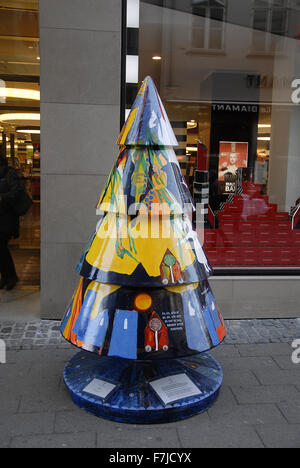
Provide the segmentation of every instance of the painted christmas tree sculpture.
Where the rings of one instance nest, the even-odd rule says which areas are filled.
[[[117,143],[120,147],[120,152],[97,206],[101,218],[77,269],[81,279],[61,326],[63,337],[82,350],[67,363],[63,378],[75,404],[98,416],[119,421],[137,423],[168,422],[191,416],[207,409],[215,401],[222,383],[222,371],[220,365],[206,351],[220,344],[226,336],[226,329],[207,280],[212,272],[190,220],[194,208],[193,201],[183,178],[173,148],[178,145],[161,100],[151,78],[147,77],[144,81]]]

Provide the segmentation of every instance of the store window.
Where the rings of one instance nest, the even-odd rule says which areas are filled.
[[[34,203],[33,207],[27,215],[21,218],[20,237],[10,243],[19,279],[19,288],[39,288],[40,264],[39,260],[40,248],[40,63],[38,9],[38,0],[0,0],[0,22],[1,26],[0,41],[0,144],[2,152],[6,157],[10,166],[16,169]]]
[[[179,147],[175,149],[186,181],[205,218],[197,225],[207,254],[217,274],[298,274],[300,270],[300,131],[300,41],[300,4],[295,0],[196,1],[192,0],[144,0],[139,2],[139,25],[135,28],[137,49],[139,83],[148,75],[152,76],[161,95],[175,132],[179,137]],[[139,85],[131,83],[126,86],[126,106],[130,108],[130,96],[134,96],[133,87]]]

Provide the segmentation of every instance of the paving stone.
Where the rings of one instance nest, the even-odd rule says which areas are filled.
[[[190,418],[185,419],[180,421],[178,421],[175,423],[164,424],[162,427],[171,427],[176,425],[177,430],[178,428],[182,429],[183,431],[187,429],[191,431],[198,431],[200,427],[205,427],[210,423],[210,419],[207,411],[204,412]],[[142,426],[143,428],[152,427],[151,425],[147,426]],[[138,427],[140,426],[135,426]]]
[[[30,395],[26,395],[21,397],[19,409],[19,413],[46,412],[55,412],[73,410],[74,408],[74,404],[71,399],[70,395],[67,390],[61,391],[58,389],[54,392],[43,392],[35,396]]]
[[[58,433],[84,432],[93,431],[101,432],[121,430],[126,430],[130,429],[130,425],[123,424],[99,418],[82,410],[78,408],[74,404],[74,411],[60,412],[56,414],[55,428],[55,432]]]
[[[252,386],[248,387],[236,386],[232,386],[231,388],[239,404],[250,404],[277,403],[300,399],[299,393],[296,387],[292,385],[273,385],[265,386],[259,385],[261,386]]]
[[[21,363],[30,362],[41,363],[45,364],[48,362],[52,362],[56,361],[65,362],[73,355],[76,353],[76,349],[73,346],[70,350],[66,350],[56,349],[51,351],[50,355],[49,350],[45,349],[39,350],[38,352],[35,350],[28,350],[8,351],[7,354],[8,357],[11,362],[23,362]]]
[[[224,373],[228,370],[239,372],[240,371],[251,370],[255,370],[257,369],[267,371],[271,370],[275,370],[279,367],[277,365],[271,357],[260,357],[259,359],[255,357],[246,357],[224,358],[220,356],[219,361],[222,366]]]
[[[234,407],[214,406],[208,410],[208,412],[212,422],[219,422],[243,425],[274,424],[282,422],[282,424],[286,422],[276,405],[272,404],[256,405],[238,405]]]
[[[33,332],[26,332],[25,334],[25,338],[33,338],[37,335]],[[12,336],[14,336],[13,334]]]
[[[61,360],[50,361],[50,362],[47,361],[43,363],[37,362],[39,363],[32,363],[31,366],[30,374],[28,377],[34,380],[39,377],[43,377],[47,378],[51,376],[60,376],[63,372],[65,364],[65,362],[62,358]]]
[[[12,364],[16,364],[17,362],[16,355],[21,351],[19,350],[10,350],[6,352],[6,363],[5,365]],[[2,366],[4,366],[2,363],[0,366],[0,370]]]
[[[0,421],[0,440],[1,438],[1,433],[6,432],[4,433],[11,437],[18,436],[24,436],[38,434],[43,434],[52,433],[54,429],[54,423],[55,413],[31,413],[29,414],[22,414],[6,415],[2,415]]]
[[[259,426],[255,429],[259,434],[266,448],[300,448],[300,425],[266,425],[264,426]]]
[[[1,395],[11,395],[13,394],[17,397],[24,395],[29,395],[36,396],[45,392],[54,392],[58,390],[59,386],[59,382],[60,376],[58,371],[56,378],[49,374],[45,370],[44,374],[38,373],[29,373],[31,372],[17,374],[12,370],[10,376],[5,378],[6,379],[1,379]]]
[[[1,418],[3,414],[13,414],[17,413],[20,403],[20,396],[17,396],[13,394],[10,394],[6,395],[2,394],[0,398],[0,418]]]
[[[31,365],[30,363],[24,364],[18,363],[14,363],[12,364],[2,364],[0,367],[0,372],[1,386],[5,384],[5,382],[12,380],[13,380],[16,386],[17,382],[24,381],[25,378],[27,378]]]
[[[267,373],[263,370],[259,369],[253,371],[259,382],[263,385],[300,385],[300,373],[298,369],[292,370],[283,370],[277,369],[279,370],[270,369]]]
[[[1,430],[0,428],[0,447],[1,449],[5,448],[9,448],[11,440],[11,438],[9,434],[4,430]]]
[[[177,431],[176,429],[171,427],[164,429],[156,427],[158,428],[134,430],[118,432],[117,436],[109,431],[99,432],[97,444],[98,448],[175,448],[180,448],[180,442]]]
[[[210,351],[210,354],[214,356],[217,360],[218,359],[221,357],[239,357],[240,355],[238,350],[236,346],[234,345],[228,345],[224,344]]]
[[[237,345],[237,348],[241,356],[249,357],[272,356],[291,355],[291,346],[286,343],[270,344],[263,344],[241,345]]]
[[[228,368],[224,373],[224,377],[223,384],[228,386],[232,385],[251,386],[256,386],[260,384],[260,382],[256,377],[253,372],[249,371],[241,371],[237,372],[232,369]]]
[[[274,360],[277,364],[280,369],[287,370],[293,370],[300,373],[300,364],[295,364],[292,360],[292,349],[290,355],[284,356],[274,356],[273,358]]]
[[[219,406],[228,408],[237,405],[237,402],[233,393],[230,387],[228,386],[223,385],[220,390],[220,392],[217,400],[214,405],[215,407],[219,407]]]
[[[14,437],[11,442],[10,447],[13,448],[96,448],[97,434],[92,432],[80,432],[82,433],[68,434],[58,434],[42,435],[38,435],[27,437]]]
[[[197,431],[185,429],[183,430],[179,428],[178,431],[179,437],[183,448],[263,448],[263,445],[255,430],[249,426],[230,423],[226,422],[218,422],[217,424],[211,423],[199,428]]]
[[[297,400],[286,402],[279,403],[278,405],[280,409],[289,423],[294,424],[300,424],[300,398],[297,399]]]

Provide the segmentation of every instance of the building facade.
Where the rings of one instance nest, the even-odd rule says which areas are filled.
[[[114,142],[119,130],[119,114],[129,109],[141,81],[149,73],[154,79],[175,128],[180,122],[178,134],[181,149],[178,153],[183,171],[192,187],[197,141],[201,140],[207,148],[210,185],[209,205],[216,219],[205,230],[205,247],[216,273],[211,282],[226,318],[274,317],[296,316],[299,311],[300,299],[298,295],[300,258],[297,229],[291,229],[291,212],[300,196],[299,133],[300,109],[293,97],[297,99],[297,78],[300,74],[298,33],[299,19],[299,2],[236,0],[221,1],[129,0],[108,2],[87,2],[85,18],[67,1],[49,5],[47,1],[41,2],[41,55],[46,57],[42,65],[42,126],[44,133],[45,166],[42,165],[43,183],[44,204],[42,259],[42,313],[45,317],[58,316],[73,286],[72,272],[95,219],[93,201],[104,183],[117,151]],[[244,169],[244,198],[237,199],[235,182],[228,187],[236,193],[226,194],[226,170],[231,153],[239,155],[231,160]],[[247,206],[245,201],[247,181],[259,189]]]
[[[25,132],[23,142],[41,153],[41,317],[49,319],[62,317],[78,278],[74,269],[97,222],[95,205],[119,150],[115,142],[141,82],[145,76],[152,75],[161,96],[180,144],[176,151],[184,175],[204,216],[200,234],[209,259],[215,270],[211,283],[225,318],[295,317],[300,313],[300,255],[300,2],[296,0],[102,0],[51,0],[7,2],[0,0],[0,13],[6,15],[13,2],[18,18],[28,25],[19,36],[19,43],[25,44],[32,38],[27,51],[31,58],[24,59],[24,51],[18,55],[20,70],[16,68],[17,59],[7,59],[7,45],[0,43],[0,78],[6,87],[11,79],[27,82],[32,91],[38,91],[39,77],[41,88],[40,117],[40,142]],[[10,119],[11,128],[6,122],[2,130],[9,152],[20,124]],[[34,130],[30,117],[40,109],[33,101],[27,101],[27,120],[21,123]],[[16,103],[0,102],[0,114],[16,112]],[[200,182],[195,179],[197,169],[201,169],[206,194],[201,196]],[[21,28],[10,19],[9,27]],[[39,11],[39,33],[35,24]]]

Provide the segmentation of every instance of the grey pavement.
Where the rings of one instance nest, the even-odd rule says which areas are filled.
[[[224,383],[218,400],[210,410],[195,417],[174,423],[155,425],[132,425],[117,423],[97,418],[79,409],[73,404],[61,378],[65,363],[77,350],[59,337],[59,322],[36,320],[24,323],[4,321],[0,323],[0,337],[8,343],[7,364],[0,365],[0,448],[40,447],[71,448],[75,447],[104,448],[189,448],[197,447],[226,448],[232,447],[257,448],[300,448],[300,365],[292,364],[292,341],[300,338],[300,320],[231,321],[227,322],[229,333],[226,343],[213,350],[212,354],[218,359],[224,369]],[[257,342],[253,342],[253,335],[257,335]]]
[[[30,288],[21,287],[17,287],[11,291],[0,290],[0,322],[8,320],[13,321],[24,322],[24,316],[28,320],[38,320],[40,317],[40,291]]]

